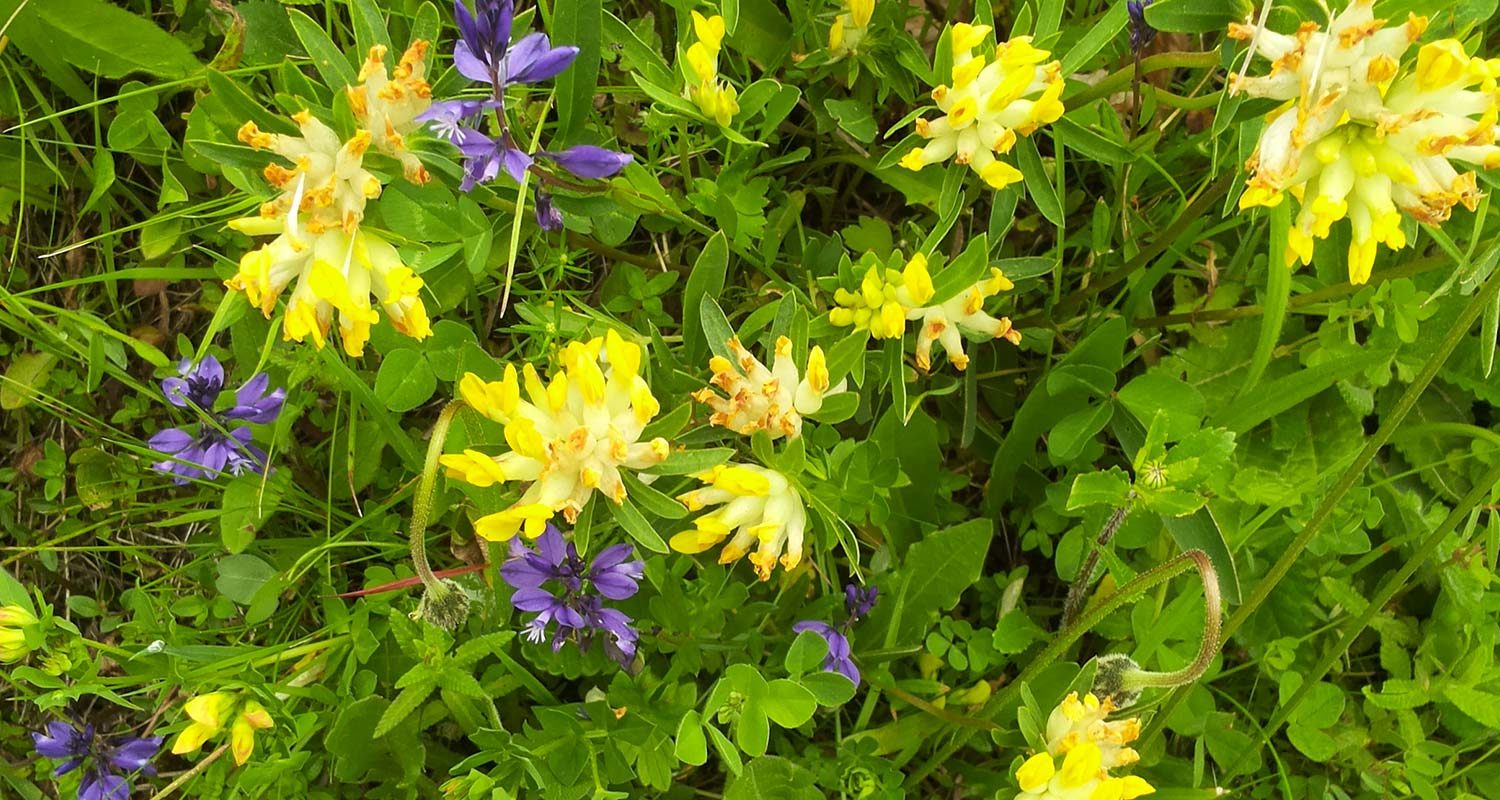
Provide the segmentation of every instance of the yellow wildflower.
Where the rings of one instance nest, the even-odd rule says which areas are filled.
[[[226,723],[230,723],[230,745],[236,764],[243,765],[250,757],[254,748],[254,730],[273,728],[274,722],[261,704],[254,700],[246,700],[241,704],[237,695],[226,690],[192,697],[184,706],[184,710],[192,722],[180,732],[172,747],[172,753],[179,755],[195,752],[207,741],[219,735]]]
[[[38,623],[37,619],[29,610],[19,605],[11,604],[0,607],[0,663],[15,663],[26,657],[34,649],[28,644],[27,635],[29,629],[34,629]]]
[[[999,268],[992,268],[989,276],[942,302],[929,305],[934,295],[934,288],[925,257],[917,253],[901,272],[873,265],[867,272],[857,293],[841,289],[834,294],[841,307],[830,310],[830,321],[836,325],[851,325],[858,329],[868,329],[874,338],[896,338],[904,335],[906,320],[921,320],[915,352],[918,367],[924,371],[930,369],[933,343],[941,344],[954,366],[961,370],[966,369],[969,359],[963,348],[963,333],[1004,339],[1018,345],[1022,336],[1007,317],[994,318],[983,310],[984,302],[990,297],[1014,287]]]
[[[1405,23],[1394,27],[1373,16],[1373,0],[1356,0],[1331,20],[1328,32],[1308,21],[1293,36],[1238,23],[1230,28],[1231,37],[1255,42],[1255,54],[1272,62],[1269,75],[1235,80],[1232,88],[1252,95],[1288,101],[1268,116],[1256,149],[1245,166],[1251,175],[1239,206],[1277,206],[1289,192],[1299,203],[1286,248],[1286,263],[1311,262],[1314,240],[1329,237],[1333,223],[1348,217],[1353,232],[1347,261],[1351,283],[1367,282],[1379,244],[1398,250],[1406,245],[1402,213],[1434,226],[1447,220],[1455,204],[1475,209],[1481,196],[1474,171],[1457,170],[1453,161],[1489,168],[1500,166],[1500,149],[1495,143],[1500,115],[1500,61],[1467,56],[1459,42],[1451,39],[1422,45],[1414,62],[1402,63],[1403,55],[1427,28],[1427,18],[1410,15]]]
[[[1114,708],[1110,700],[1101,701],[1090,692],[1081,701],[1076,693],[1070,693],[1050,715],[1047,724],[1047,749],[1030,757],[1017,769],[1016,778],[1020,791],[1015,800],[1129,800],[1153,793],[1155,788],[1138,776],[1112,777],[1108,770],[1139,761],[1139,755],[1126,745],[1140,735],[1139,719],[1133,718],[1111,722],[1104,719]],[[1062,757],[1061,767],[1057,763],[1057,757]]]
[[[359,75],[360,84],[345,88],[353,115],[363,129],[369,131],[376,150],[400,160],[406,180],[419,184],[426,183],[431,177],[420,161],[407,145],[404,136],[421,125],[414,119],[430,107],[432,100],[431,87],[425,79],[425,55],[430,43],[417,39],[403,54],[393,73],[388,75],[384,61],[387,50],[383,45],[372,46]]]
[[[829,50],[835,60],[857,53],[860,45],[868,32],[868,27],[873,14],[875,0],[842,0],[845,12],[838,15],[829,30]]]
[[[821,347],[814,346],[809,353],[805,376],[800,377],[791,353],[791,341],[783,336],[776,341],[774,365],[769,369],[734,337],[727,343],[736,361],[716,356],[709,362],[713,372],[712,385],[724,392],[725,398],[708,387],[693,394],[694,399],[713,408],[711,423],[748,436],[763,429],[773,438],[801,436],[802,416],[817,413],[826,397],[845,391],[846,380],[830,387],[825,357]]]
[[[380,195],[381,183],[361,165],[372,136],[363,130],[342,144],[334,131],[304,111],[295,116],[303,135],[291,136],[263,133],[251,122],[241,128],[239,138],[254,148],[268,148],[293,162],[291,170],[274,163],[265,168],[265,178],[283,193],[262,206],[259,216],[232,220],[229,227],[251,236],[276,235],[272,241],[242,256],[237,274],[225,283],[231,289],[244,291],[249,301],[269,319],[282,290],[296,278],[298,283],[287,305],[283,333],[286,340],[304,341],[310,335],[318,349],[325,345],[336,309],[343,348],[349,355],[361,355],[372,325],[380,319],[371,302],[371,293],[399,332],[421,340],[432,333],[420,294],[424,282],[402,262],[395,248],[382,237],[359,228],[367,200]]]
[[[686,61],[697,82],[688,84],[684,95],[694,102],[702,113],[722,126],[727,126],[739,109],[736,88],[718,79],[718,57],[725,32],[725,24],[722,16],[705,17],[695,10],[691,14],[696,41],[686,50]]]
[[[1049,715],[1046,729],[1049,751],[1060,754],[1066,753],[1083,742],[1089,742],[1099,748],[1104,769],[1133,764],[1139,760],[1139,754],[1127,745],[1139,737],[1141,730],[1139,719],[1134,717],[1116,721],[1107,721],[1106,717],[1116,709],[1109,699],[1101,700],[1092,693],[1087,693],[1081,700],[1074,691]]]
[[[995,157],[1009,152],[1020,135],[1027,135],[1063,116],[1061,97],[1064,85],[1059,61],[1048,61],[1049,52],[1033,47],[1029,37],[1017,37],[998,46],[992,62],[983,54],[974,54],[973,49],[988,39],[992,30],[989,26],[960,23],[952,28],[951,39],[953,58],[952,85],[938,85],[931,94],[944,116],[933,120],[919,118],[916,122],[918,134],[929,141],[925,147],[911,149],[900,162],[902,166],[915,171],[950,158],[969,167],[996,190],[1021,180],[1020,170]]]
[[[518,501],[506,510],[478,519],[475,532],[489,540],[508,540],[522,530],[529,537],[538,537],[554,514],[560,511],[571,524],[596,489],[618,505],[626,496],[620,470],[642,470],[661,462],[669,453],[669,444],[662,437],[640,442],[643,429],[659,411],[659,405],[640,372],[642,349],[611,330],[606,336],[569,343],[561,352],[562,369],[546,385],[530,363],[519,374],[513,365],[507,365],[502,380],[488,383],[470,372],[460,382],[460,395],[474,410],[503,425],[509,452],[492,457],[474,449],[441,457],[448,475],[480,487],[511,481],[530,483]]]
[[[727,538],[731,540],[720,550],[719,563],[726,564],[737,561],[748,553],[760,581],[769,580],[778,559],[784,568],[791,569],[801,562],[807,515],[801,496],[782,473],[761,466],[729,463],[695,476],[707,485],[682,495],[678,499],[692,512],[713,505],[722,506],[694,520],[694,529],[675,534],[670,546],[679,552],[694,554],[703,552]]]

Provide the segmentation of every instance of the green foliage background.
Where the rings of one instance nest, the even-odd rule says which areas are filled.
[[[1500,229],[1488,199],[1439,228],[1410,226],[1408,250],[1382,253],[1368,286],[1347,284],[1340,234],[1319,244],[1311,268],[1280,268],[1286,211],[1239,213],[1235,204],[1265,104],[1225,95],[1225,76],[1243,54],[1221,32],[1250,9],[1225,0],[1158,0],[1145,17],[1163,31],[1135,70],[1123,1],[877,2],[866,51],[832,63],[824,50],[834,2],[724,0],[727,36],[719,70],[740,90],[740,113],[722,129],[682,98],[682,52],[690,41],[689,0],[552,0],[534,9],[533,25],[583,53],[556,84],[511,90],[519,115],[550,145],[611,142],[636,162],[597,191],[559,195],[567,232],[540,232],[508,183],[460,194],[454,151],[427,137],[417,147],[436,180],[420,188],[393,179],[365,222],[390,235],[426,283],[434,336],[414,342],[381,323],[364,358],[293,344],[222,285],[251,241],[223,226],[267,198],[259,157],[234,139],[246,119],[272,131],[305,106],[346,134],[354,127],[342,93],[370,45],[454,40],[451,9],[427,0],[0,0],[0,252],[0,407],[0,600],[37,609],[48,632],[43,650],[0,672],[0,797],[72,796],[77,775],[54,781],[25,734],[73,707],[107,730],[177,732],[185,697],[231,685],[261,698],[277,722],[244,768],[212,762],[179,790],[189,797],[438,797],[450,776],[452,797],[1012,797],[1014,768],[1067,688],[1088,686],[1094,654],[1123,651],[1151,670],[1191,663],[1203,637],[1204,595],[1190,572],[1117,594],[1188,548],[1205,550],[1217,571],[1227,620],[1223,648],[1201,682],[1144,696],[1140,768],[1163,797],[1500,798],[1500,678],[1495,570],[1500,550],[1500,380],[1493,371],[1500,306]],[[633,492],[624,512],[595,499],[573,534],[588,549],[627,540],[647,559],[643,592],[623,605],[643,629],[638,672],[620,671],[600,653],[527,645],[493,567],[462,578],[479,600],[456,634],[411,621],[413,591],[335,597],[412,575],[404,534],[430,428],[465,371],[498,378],[499,362],[546,364],[563,342],[612,328],[641,342],[672,443],[803,473],[814,524],[806,568],[757,584],[749,570],[667,552],[664,542],[689,523],[669,496],[696,485],[683,468]],[[944,24],[972,19],[1033,38],[1064,64],[1066,117],[1016,146],[1024,182],[996,193],[958,166],[900,169],[912,112],[926,104]],[[1017,285],[1001,302],[1023,343],[968,342],[969,369],[916,370],[901,346],[870,344],[827,321],[834,288],[855,286],[866,262],[923,250],[954,269],[1000,265]],[[177,488],[152,470],[147,438],[175,418],[154,384],[184,358],[215,352],[239,379],[267,370],[290,398],[268,441],[275,472]],[[859,398],[787,446],[730,436],[690,402],[728,329],[761,354],[778,335],[823,347]],[[820,670],[822,643],[791,624],[838,617],[847,580],[879,586],[882,600],[853,636],[865,680],[856,692]],[[427,541],[439,568],[481,563],[470,520],[513,498],[443,481]],[[1433,31],[1494,55],[1494,0],[1428,4],[1388,0],[1380,14],[1430,13]],[[1057,634],[1064,599],[1093,539],[1124,509],[1084,611],[1092,629]],[[1311,2],[1274,7],[1274,28],[1323,17]],[[447,450],[495,435],[464,411]],[[150,797],[195,762],[164,755]],[[432,69],[436,97],[459,88],[443,54]]]

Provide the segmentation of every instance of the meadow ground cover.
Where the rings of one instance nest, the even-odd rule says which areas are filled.
[[[1028,800],[1500,798],[1500,375],[1500,220],[1488,218],[1500,166],[1500,59],[1495,0],[1278,0],[619,0],[0,0],[0,798],[45,798],[992,798]]]

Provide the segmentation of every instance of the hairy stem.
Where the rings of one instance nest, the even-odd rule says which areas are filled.
[[[1473,296],[1450,328],[1439,345],[1374,434],[1341,475],[1292,542],[1225,625],[1223,636],[1227,639],[1266,601],[1273,590],[1292,568],[1302,553],[1332,515],[1338,504],[1363,474],[1376,455],[1392,437],[1428,386],[1489,304],[1500,290],[1500,270],[1496,270]],[[1161,731],[1165,721],[1185,696],[1184,692],[1174,691],[1165,701],[1142,738],[1143,742]]]
[[[1059,628],[1065,629],[1070,625],[1083,605],[1085,593],[1092,582],[1102,550],[1112,539],[1122,525],[1129,513],[1130,505],[1115,509],[1102,528],[1070,587],[1065,601],[1063,613]]]
[[[417,574],[428,591],[440,594],[446,589],[431,569],[426,553],[425,534],[429,519],[439,463],[450,424],[455,414],[462,406],[461,401],[451,401],[444,407],[435,424],[430,439],[419,484],[414,499],[409,531],[411,557]]]
[[[1203,577],[1207,601],[1218,601],[1218,585],[1211,563],[1203,550],[1190,550],[1139,575],[1102,602],[1093,610],[1082,615],[1075,624],[1059,632],[1037,657],[1031,661],[1016,679],[995,695],[976,716],[983,720],[991,720],[1014,701],[1022,687],[1065,652],[1074,642],[1117,610],[1132,602],[1145,592],[1178,576],[1190,569],[1197,569]],[[964,727],[918,769],[909,774],[906,783],[907,789],[914,789],[929,775],[966,744],[973,734],[973,727]],[[1218,645],[1218,636],[1206,630],[1199,657],[1190,667],[1211,658]]]

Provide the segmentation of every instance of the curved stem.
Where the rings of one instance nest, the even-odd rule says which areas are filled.
[[[1080,567],[1066,597],[1062,618],[1059,627],[1065,629],[1070,625],[1083,605],[1085,592],[1092,582],[1102,548],[1108,545],[1129,514],[1130,507],[1128,504],[1114,510],[1102,528],[1083,563]]]
[[[1189,550],[1182,555],[1193,560],[1202,581],[1205,604],[1205,618],[1203,635],[1199,650],[1193,662],[1178,670],[1167,672],[1138,671],[1126,680],[1127,684],[1137,688],[1173,688],[1191,683],[1197,680],[1208,670],[1219,651],[1222,617],[1222,602],[1217,574],[1208,556],[1202,550]]]
[[[427,590],[436,593],[444,591],[443,585],[432,571],[427,558],[424,538],[429,519],[439,463],[448,430],[455,414],[463,406],[459,400],[449,402],[442,410],[433,428],[424,463],[423,472],[414,498],[409,530],[410,551],[415,570]]]
[[[1093,610],[1082,615],[1077,623],[1059,632],[1042,652],[1032,660],[1016,679],[995,695],[976,716],[989,721],[1001,710],[1007,707],[1025,685],[1066,651],[1074,642],[1117,610],[1132,602],[1145,592],[1180,575],[1189,569],[1197,569],[1204,578],[1205,592],[1212,595],[1205,599],[1218,600],[1218,585],[1211,563],[1203,550],[1190,550],[1139,575],[1102,602]],[[914,788],[953,754],[965,745],[973,733],[973,728],[965,728],[907,778],[906,787]],[[1206,631],[1198,662],[1204,660],[1202,653],[1208,652],[1210,660],[1218,644],[1217,631]]]
[[[1273,590],[1292,568],[1304,550],[1331,517],[1338,504],[1359,479],[1377,454],[1393,436],[1420,397],[1486,308],[1500,291],[1500,270],[1496,270],[1473,296],[1450,328],[1442,341],[1377,430],[1327,493],[1296,537],[1225,625],[1223,636],[1227,639],[1266,601]],[[1166,699],[1142,738],[1142,743],[1160,732],[1171,712],[1185,697],[1185,692],[1175,691]]]

